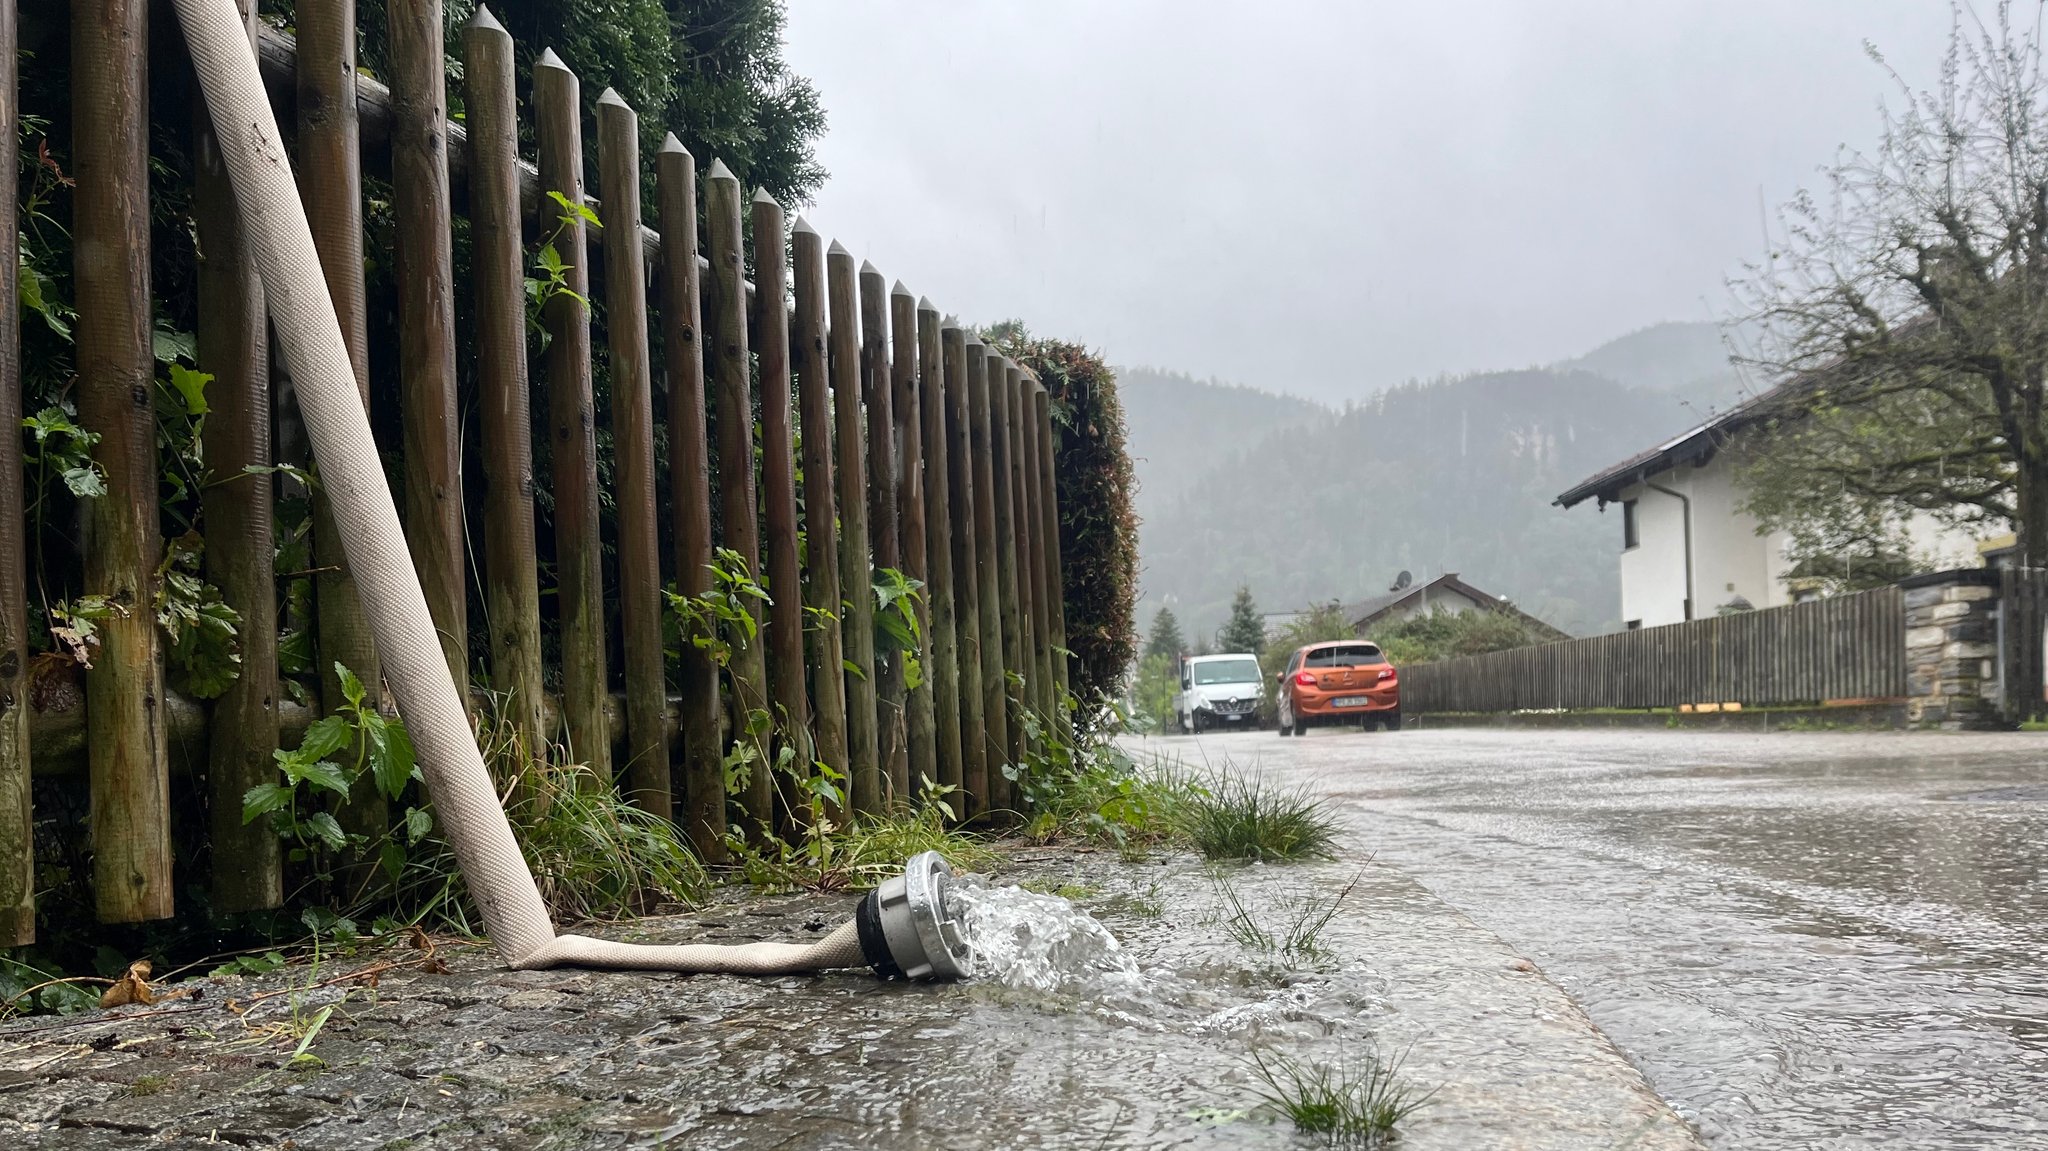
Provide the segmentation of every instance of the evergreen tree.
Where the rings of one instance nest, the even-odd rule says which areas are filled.
[[[1247,585],[1240,585],[1233,600],[1229,619],[1217,635],[1217,645],[1220,651],[1227,653],[1249,652],[1255,655],[1263,654],[1265,646],[1264,623]]]
[[[1176,660],[1186,648],[1186,643],[1178,624],[1177,618],[1169,607],[1161,606],[1154,615],[1144,654],[1148,657],[1162,655]]]

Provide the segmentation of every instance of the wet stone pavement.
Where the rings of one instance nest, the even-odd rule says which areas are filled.
[[[949,986],[890,984],[857,972],[761,980],[573,971],[507,973],[482,949],[447,950],[449,973],[391,972],[374,988],[338,986],[273,997],[237,1019],[224,1001],[339,975],[369,956],[247,980],[197,981],[205,998],[66,1021],[26,1020],[0,1027],[0,1147],[29,1149],[236,1145],[328,1151],[358,1148],[1300,1148],[1320,1145],[1259,1113],[1247,1052],[1255,1045],[1297,1058],[1341,1061],[1375,1043],[1383,1054],[1405,1054],[1404,1080],[1435,1097],[1402,1128],[1401,1148],[1696,1148],[1695,1138],[1560,989],[1530,964],[1392,868],[1371,863],[1362,839],[1329,864],[1237,868],[1228,878],[1239,898],[1266,927],[1285,929],[1290,903],[1331,899],[1355,880],[1315,959],[1287,963],[1236,944],[1221,925],[1219,892],[1204,866],[1187,856],[1128,864],[1109,852],[1025,851],[1000,881],[1063,889],[1119,935],[1141,976],[1082,980],[1047,991],[976,982]],[[812,938],[848,912],[848,897],[788,896],[716,905],[688,916],[640,922],[624,935],[664,939]],[[307,1049],[318,1062],[287,1066],[305,1022],[331,1003],[335,1009]]]
[[[2048,737],[2028,734],[1777,733],[1440,729],[1369,735],[1328,730],[1281,742],[1272,732],[1156,741],[1153,747],[1192,763],[1227,758],[1313,785],[1343,805],[1363,844],[1515,947],[1560,982],[1715,1148],[2048,1148]]]

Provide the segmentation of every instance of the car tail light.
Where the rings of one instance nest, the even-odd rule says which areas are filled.
[[[1397,674],[1394,668],[1388,667],[1380,671],[1378,677],[1379,682],[1383,682],[1396,679]]]
[[[1304,671],[1298,673],[1295,677],[1295,683],[1300,686],[1307,687],[1313,687],[1317,686],[1317,678],[1312,674]]]

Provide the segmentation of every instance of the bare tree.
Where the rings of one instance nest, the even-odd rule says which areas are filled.
[[[1767,524],[1813,540],[1859,540],[1875,554],[1897,549],[1905,517],[1920,510],[1956,524],[2014,525],[2027,564],[2048,566],[2048,427],[2043,423],[2048,370],[2048,90],[2043,84],[2041,38],[2044,2],[2001,1],[1988,22],[1968,4],[1958,3],[1937,84],[1927,91],[1912,88],[1873,46],[1866,49],[1890,77],[1898,96],[1881,106],[1882,136],[1870,153],[1845,149],[1827,170],[1825,194],[1802,193],[1782,210],[1772,250],[1733,285],[1754,326],[1757,345],[1745,358],[1790,382],[1769,395],[1766,423],[1744,448],[1750,508]]]

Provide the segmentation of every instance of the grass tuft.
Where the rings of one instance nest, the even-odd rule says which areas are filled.
[[[1177,821],[1186,837],[1204,856],[1212,860],[1274,861],[1332,857],[1338,825],[1326,802],[1305,788],[1284,786],[1227,764],[1208,773],[1182,794]]]
[[[735,860],[747,882],[771,890],[865,890],[901,874],[905,860],[928,849],[938,851],[955,870],[988,870],[1002,863],[1002,857],[977,836],[948,825],[948,809],[940,802],[926,801],[914,811],[855,817],[847,826],[822,828],[794,843],[775,841],[760,846],[737,840],[731,842]]]
[[[1327,1146],[1375,1149],[1391,1145],[1400,1122],[1426,1103],[1433,1092],[1418,1094],[1399,1077],[1401,1058],[1386,1062],[1369,1046],[1334,1065],[1254,1048],[1251,1057],[1254,1075],[1264,1087],[1257,1092],[1265,1109],[1290,1121],[1297,1130],[1322,1137]]]
[[[1222,927],[1232,939],[1247,950],[1277,956],[1290,963],[1323,959],[1330,954],[1320,938],[1360,880],[1362,872],[1333,896],[1324,897],[1311,890],[1289,894],[1275,908],[1279,918],[1272,927],[1247,903],[1222,871],[1216,870],[1209,875],[1223,906]]]

